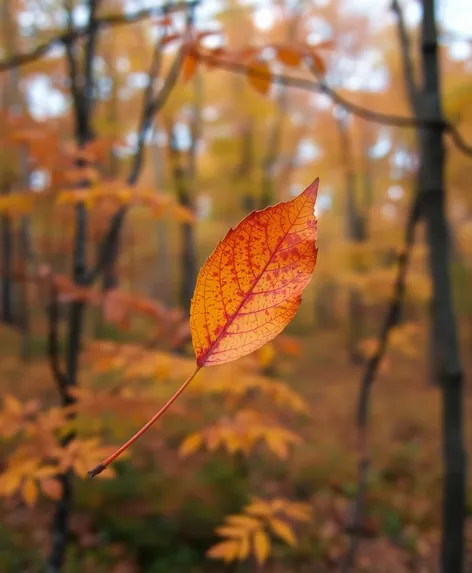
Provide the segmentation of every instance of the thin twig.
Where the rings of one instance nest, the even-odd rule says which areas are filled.
[[[32,63],[40,59],[57,46],[71,44],[87,36],[89,32],[89,27],[81,27],[68,30],[47,40],[30,51],[14,55],[6,58],[0,61],[0,72]],[[193,1],[171,4],[164,7],[143,9],[129,14],[113,14],[96,19],[94,24],[98,27],[112,27],[131,24],[153,17],[162,16],[191,8],[193,6],[197,6],[200,0],[191,0]]]
[[[128,178],[128,185],[133,187],[137,182],[142,168],[147,135],[152,126],[153,119],[167,101],[177,81],[186,55],[189,48],[189,39],[191,35],[192,17],[188,15],[184,41],[176,56],[160,91],[154,97],[152,87],[154,79],[150,74],[159,70],[158,60],[154,57],[151,64],[148,88],[145,93],[143,105],[143,112],[140,122],[137,147]],[[85,284],[91,284],[97,279],[105,265],[116,258],[120,231],[128,208],[124,206],[117,211],[113,217],[108,230],[99,247],[97,259],[94,266],[88,271],[84,279]]]
[[[466,142],[453,124],[449,121],[436,118],[423,117],[419,118],[382,113],[370,110],[352,102],[324,83],[304,78],[271,73],[241,62],[220,58],[199,52],[198,56],[201,62],[208,62],[211,66],[237,73],[268,80],[274,84],[288,86],[310,91],[326,94],[334,102],[344,107],[353,114],[367,121],[405,128],[438,127],[442,126],[445,131],[450,134],[458,149],[468,156],[472,156],[472,146]]]
[[[380,365],[386,352],[389,338],[392,330],[398,323],[405,293],[407,272],[413,246],[416,225],[420,217],[421,205],[421,197],[417,193],[411,205],[406,225],[405,232],[404,247],[397,260],[397,274],[392,295],[378,339],[378,345],[375,352],[368,361],[361,381],[357,415],[358,443],[359,454],[358,487],[354,504],[352,521],[349,527],[351,535],[350,543],[340,568],[341,573],[347,573],[353,566],[362,528],[362,518],[364,511],[365,496],[370,459],[368,440],[368,429],[370,397],[370,393]]]

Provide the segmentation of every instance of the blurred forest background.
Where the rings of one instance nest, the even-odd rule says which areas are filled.
[[[471,484],[465,456],[472,434],[465,422],[471,407],[472,290],[472,10],[468,0],[393,0],[201,0],[183,4],[149,0],[2,0],[0,47],[0,570],[4,573],[149,573],[221,571],[394,573],[472,570]],[[252,211],[297,195],[318,176],[318,263],[298,313],[284,333],[254,353],[231,364],[204,369],[166,416],[120,460],[92,481],[86,472],[121,444],[154,413],[195,368],[187,316],[198,270],[228,229]]]

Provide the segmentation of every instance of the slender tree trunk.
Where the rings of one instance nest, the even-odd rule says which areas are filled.
[[[189,152],[189,162],[188,167],[185,171],[182,183],[182,191],[180,194],[180,203],[185,207],[191,210],[195,210],[194,200],[194,196],[197,178],[197,160],[198,146],[201,135],[201,115],[203,100],[203,87],[201,73],[195,74],[194,89],[194,102],[192,119],[191,124],[191,146]],[[181,227],[181,244],[182,248],[181,255],[181,261],[182,281],[180,297],[180,303],[183,309],[188,313],[196,282],[198,269],[197,268],[197,258],[194,227],[191,223],[184,222]]]
[[[13,237],[11,221],[8,215],[2,215],[0,219],[1,227],[1,306],[0,314],[2,322],[13,325],[14,323],[12,287],[13,253]],[[6,183],[3,187],[2,195],[8,195],[8,190]]]
[[[170,258],[171,259],[169,250],[168,231],[167,225],[165,219],[159,219],[156,223],[157,253],[156,268],[156,272],[151,289],[151,296],[159,300],[167,306],[171,306]],[[162,195],[164,191],[165,180],[164,175],[164,167],[163,154],[158,142],[154,142],[154,160],[155,180],[158,193]],[[155,127],[157,133],[157,121]]]
[[[1,320],[7,324],[14,325],[16,321],[17,291],[11,274],[14,266],[14,240],[13,219],[6,215],[1,217],[2,227],[1,237],[2,243],[2,258],[1,289],[2,293],[1,300],[2,304],[1,313]],[[6,51],[10,55],[15,53],[15,34],[16,30],[13,15],[13,6],[11,0],[3,0],[2,5],[2,30]],[[12,115],[18,113],[18,70],[12,68],[8,73],[7,81],[5,87],[5,96],[4,105],[8,114]],[[14,172],[15,166],[8,164],[6,168],[5,179],[2,183],[2,194],[7,195],[14,192]],[[13,151],[9,161],[16,159]]]
[[[83,68],[80,69],[76,51],[72,45],[65,45],[74,106],[76,139],[79,148],[83,147],[94,138],[90,120],[93,108],[95,93],[93,66],[95,55],[98,29],[96,25],[97,13],[101,0],[88,0],[89,16],[88,28],[89,32],[87,42],[83,49]],[[54,340],[54,336],[50,336],[50,349],[51,365],[55,376],[63,407],[67,407],[75,403],[75,399],[70,390],[75,388],[78,383],[79,360],[84,323],[85,305],[83,301],[73,300],[69,306],[67,341],[65,352],[65,369],[61,371],[56,356],[58,350]],[[73,502],[73,474],[70,470],[58,476],[62,486],[61,498],[57,502],[52,524],[52,546],[47,562],[47,573],[61,573],[65,559],[69,535],[69,525]],[[87,210],[82,202],[75,207],[75,239],[74,243],[72,277],[75,285],[79,287],[86,285],[86,272]],[[50,332],[57,331],[58,313],[50,314]],[[63,448],[75,439],[75,432],[71,431],[60,441]],[[72,11],[68,10],[68,29],[73,29]],[[86,189],[91,183],[85,177],[80,186]],[[87,163],[81,159],[77,161],[77,167],[87,167]],[[70,419],[74,419],[74,414],[70,413]]]
[[[339,132],[341,143],[342,162],[345,172],[346,209],[345,214],[345,229],[346,237],[351,244],[358,245],[364,241],[364,222],[357,204],[356,193],[356,178],[352,153],[352,149],[347,122],[347,116],[344,115],[336,120]],[[358,364],[362,359],[358,349],[358,345],[362,336],[363,326],[363,303],[361,294],[357,288],[351,287],[348,293],[348,349],[351,361]],[[354,260],[353,262],[353,271],[359,271]]]
[[[429,250],[429,263],[433,286],[433,320],[435,339],[435,356],[436,378],[441,384],[443,411],[442,416],[444,473],[443,496],[443,528],[441,546],[441,569],[443,573],[462,573],[464,562],[464,530],[466,514],[466,459],[464,443],[463,412],[463,376],[452,297],[450,240],[445,205],[445,153],[443,137],[443,128],[440,124],[434,128],[423,129],[421,135],[423,212],[426,225]],[[435,4],[435,0],[423,0],[422,43],[422,67],[424,84],[421,109],[425,117],[443,119],[440,85]]]

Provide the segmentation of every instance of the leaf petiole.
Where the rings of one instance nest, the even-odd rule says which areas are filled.
[[[190,375],[176,392],[144,426],[137,432],[124,444],[111,455],[95,467],[88,472],[89,477],[93,478],[105,470],[108,466],[111,463],[121,455],[125,451],[141,436],[158,420],[184,391],[202,367],[203,366],[197,366],[194,372]]]

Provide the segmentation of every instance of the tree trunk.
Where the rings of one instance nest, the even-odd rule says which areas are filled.
[[[451,257],[450,240],[445,209],[445,154],[442,124],[422,130],[420,138],[422,166],[421,175],[423,202],[423,214],[425,219],[429,249],[429,263],[433,287],[432,309],[433,313],[433,328],[435,336],[435,377],[441,385],[443,410],[442,415],[443,455],[445,471],[443,489],[443,527],[441,545],[441,569],[443,573],[462,573],[464,560],[464,530],[466,514],[466,457],[464,445],[463,410],[463,376],[452,297],[452,287],[450,275]],[[425,117],[443,119],[442,113],[434,0],[423,0],[422,49],[423,90],[421,110]]]
[[[93,67],[96,47],[98,28],[96,24],[97,13],[101,0],[89,0],[88,5],[89,9],[88,38],[83,50],[83,69],[78,68],[79,61],[75,49],[70,45],[65,45],[74,107],[76,140],[79,148],[83,147],[94,138],[90,119],[92,113],[95,95]],[[61,372],[58,364],[54,362],[55,352],[53,336],[50,337],[50,349],[51,365],[54,373],[63,408],[75,404],[75,399],[70,390],[75,388],[78,383],[79,360],[84,326],[85,305],[83,301],[74,300],[69,304],[67,343],[65,351],[65,370]],[[52,546],[47,562],[46,573],[61,573],[65,559],[69,535],[69,524],[73,501],[73,473],[69,470],[58,476],[62,486],[61,498],[57,501],[52,526]],[[87,210],[82,202],[75,207],[75,239],[74,243],[72,277],[75,285],[80,288],[85,285],[86,272]],[[70,432],[60,441],[63,448],[75,439],[75,432]],[[57,313],[50,317],[50,333],[58,327],[54,322],[58,320]],[[68,28],[73,29],[72,12],[68,11]],[[80,186],[86,188],[90,186],[89,178],[84,178]],[[87,162],[79,158],[76,167],[87,167]],[[74,413],[69,413],[70,419],[74,419]]]
[[[13,255],[13,238],[11,221],[8,215],[2,215],[0,219],[1,229],[1,305],[0,314],[2,322],[12,325],[14,324],[13,303],[12,288],[13,284],[11,275],[12,271]],[[2,195],[8,194],[8,190],[4,187]]]

